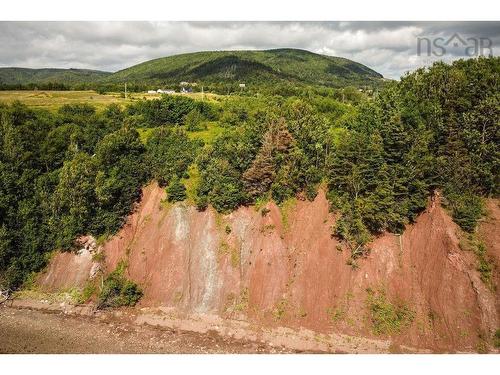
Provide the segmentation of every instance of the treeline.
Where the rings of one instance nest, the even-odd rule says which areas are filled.
[[[385,88],[373,100],[360,102],[354,111],[334,105],[322,114],[316,99],[290,99],[270,107],[276,109],[239,119],[241,125],[227,131],[198,159],[202,178],[199,190],[199,206],[213,205],[218,211],[227,211],[269,195],[279,203],[303,191],[310,198],[314,197],[319,181],[326,181],[332,206],[342,214],[332,233],[343,239],[355,258],[365,254],[372,235],[388,230],[399,234],[426,205],[428,197],[436,190],[441,190],[455,220],[464,230],[473,231],[482,213],[482,196],[498,196],[499,160],[499,104],[498,84],[500,64],[499,58],[482,58],[474,60],[458,61],[450,65],[438,62],[428,69],[420,69]]]
[[[87,104],[64,106],[56,113],[30,109],[18,103],[0,108],[0,283],[17,288],[31,272],[40,270],[46,262],[45,254],[57,248],[70,249],[78,235],[90,233],[97,237],[112,234],[118,230],[140,196],[141,187],[153,178],[165,187],[170,201],[184,200],[187,195],[183,181],[194,179],[194,201],[201,211],[210,205],[220,212],[230,212],[238,207],[270,199],[280,203],[300,195],[313,200],[321,184],[327,188],[332,209],[340,213],[332,235],[339,237],[352,254],[351,264],[368,251],[367,245],[374,235],[386,231],[400,233],[426,206],[429,196],[439,189],[455,221],[466,231],[473,231],[482,213],[482,197],[499,195],[499,84],[500,58],[479,58],[450,64],[436,63],[431,68],[418,70],[387,86],[371,98],[357,90],[304,90],[288,95],[242,95],[219,98],[217,102],[202,102],[179,96],[165,96],[158,100],[140,101],[125,107],[111,105],[100,113]],[[223,130],[213,139],[205,138],[209,124]],[[189,176],[190,165],[197,171],[196,176]]]
[[[183,176],[196,153],[199,143],[189,140],[184,130],[161,127],[153,132],[146,143],[142,142],[136,129],[128,125],[127,118],[131,117],[120,106],[111,105],[98,114],[93,106],[85,104],[64,106],[56,113],[30,109],[18,102],[10,106],[0,106],[0,283],[13,287],[19,286],[30,272],[39,270],[46,263],[45,254],[55,249],[71,249],[76,238],[81,234],[90,233],[97,237],[114,233],[121,227],[134,202],[139,199],[142,186],[152,177],[162,182],[171,180],[172,175]]]
[[[17,84],[10,84],[0,83],[0,91],[11,90],[42,90],[65,91],[72,90],[72,86],[63,83],[53,82],[49,82],[47,83],[43,83],[35,84],[37,83]]]
[[[381,89],[384,84],[380,83],[375,86],[366,85],[352,86],[348,86],[340,88],[315,86],[298,83],[286,82],[269,84],[265,82],[259,82],[247,84],[245,88],[240,88],[238,81],[233,83],[210,83],[204,84],[200,83],[189,87],[192,92],[208,92],[222,95],[247,96],[280,96],[285,97],[300,96],[310,96],[308,97],[320,96],[334,98],[342,102],[358,103],[368,96],[371,97]],[[100,94],[113,93],[124,93],[125,87],[125,83],[114,83],[92,82],[70,83],[56,82],[8,84],[0,82],[0,91],[17,90],[77,91],[84,90],[93,90]],[[182,88],[178,83],[168,83],[159,81],[146,84],[130,82],[127,83],[127,92],[132,93],[144,93],[150,90],[165,89],[172,89],[180,93]]]

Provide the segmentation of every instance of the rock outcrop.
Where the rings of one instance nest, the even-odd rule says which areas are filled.
[[[220,215],[210,209],[201,212],[183,202],[167,207],[161,204],[166,194],[155,183],[144,188],[142,200],[123,228],[103,246],[105,272],[111,272],[122,259],[127,261],[127,276],[138,283],[145,292],[139,306],[167,306],[182,314],[211,314],[226,318],[244,320],[263,326],[303,327],[320,332],[337,332],[374,338],[367,304],[368,290],[378,291],[394,304],[403,304],[413,312],[411,325],[391,335],[395,344],[446,351],[475,351],[478,344],[499,327],[499,296],[484,285],[476,269],[476,259],[474,253],[460,249],[460,231],[437,201],[432,203],[402,235],[385,234],[372,241],[370,254],[354,268],[346,264],[350,255],[330,233],[336,217],[329,212],[327,198],[321,191],[313,202],[299,200],[280,209],[273,203],[267,203],[265,211],[245,206],[228,215]],[[56,255],[39,281],[40,286],[48,291],[71,287],[82,287],[89,278],[95,265],[89,250],[77,254],[63,253]],[[490,215],[480,232],[493,255],[498,261],[498,204],[490,202]]]

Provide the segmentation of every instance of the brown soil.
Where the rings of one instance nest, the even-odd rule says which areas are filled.
[[[280,347],[271,347],[263,343],[232,339],[223,337],[214,332],[210,331],[205,334],[134,324],[125,318],[118,318],[108,315],[98,318],[65,315],[61,313],[51,313],[35,310],[0,307],[0,353],[91,353],[95,354],[106,353],[190,353],[194,354],[211,353],[293,353],[298,352]]]
[[[368,257],[359,261],[359,268],[354,269],[346,264],[350,254],[330,235],[335,219],[329,212],[325,193],[321,191],[314,202],[300,201],[281,209],[271,202],[265,206],[270,211],[264,215],[252,207],[245,207],[223,217],[210,209],[200,213],[193,207],[180,203],[167,207],[161,204],[165,194],[155,183],[144,189],[142,201],[121,231],[103,246],[106,273],[112,271],[121,259],[128,263],[127,275],[141,285],[145,293],[139,307],[167,307],[176,311],[178,317],[186,317],[196,314],[209,314],[228,319],[237,319],[264,327],[278,327],[303,328],[326,334],[333,332],[368,338],[387,338],[374,335],[368,315],[367,302],[367,289],[384,291],[391,302],[406,304],[415,314],[410,327],[390,336],[394,344],[447,352],[460,351],[473,352],[488,339],[500,325],[498,295],[487,288],[479,278],[474,254],[460,249],[460,231],[440,205],[439,198],[431,202],[428,209],[400,236],[385,233],[371,244],[372,250]],[[79,275],[88,274],[94,265],[90,256],[80,255],[57,255],[38,282],[44,291],[55,291],[72,287],[82,287],[84,283]],[[485,224],[490,251],[498,255],[498,205]]]

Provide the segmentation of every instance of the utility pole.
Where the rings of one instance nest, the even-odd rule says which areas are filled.
[[[125,94],[125,99],[127,99],[127,83],[125,83],[125,89],[124,96]]]
[[[204,88],[202,85],[202,101],[204,101]]]

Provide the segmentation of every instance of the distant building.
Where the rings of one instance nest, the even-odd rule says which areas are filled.
[[[146,93],[151,94],[157,94],[157,91],[153,90],[148,90],[148,92]]]
[[[191,87],[182,87],[181,89],[181,93],[191,93],[193,91]]]
[[[239,86],[241,88],[245,88],[246,86],[246,84],[244,83],[240,83]]]
[[[174,94],[175,92],[175,90],[167,90],[159,89],[155,92],[161,94]]]

